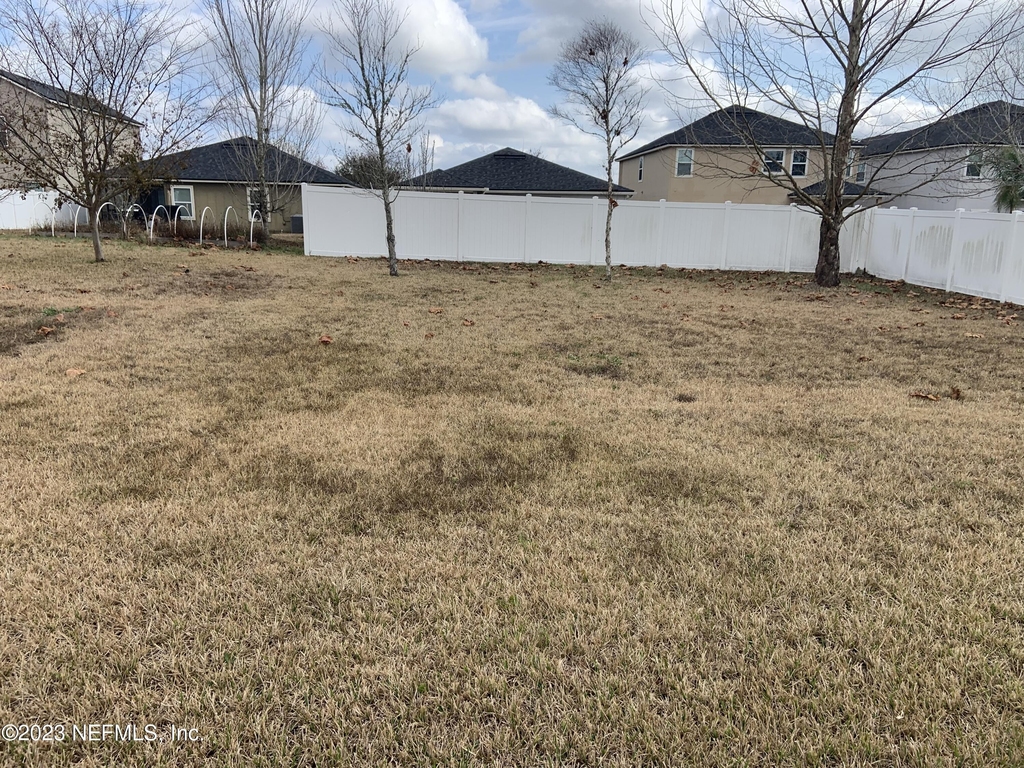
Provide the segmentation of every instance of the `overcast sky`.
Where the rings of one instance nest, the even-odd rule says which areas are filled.
[[[546,82],[562,42],[578,32],[583,21],[605,17],[615,21],[649,46],[656,45],[642,18],[639,0],[599,0],[591,2],[574,0],[396,0],[409,9],[407,27],[422,47],[414,59],[417,82],[432,82],[443,103],[427,115],[425,123],[436,143],[435,168],[446,168],[507,146],[540,153],[545,158],[601,177],[603,144],[550,116],[546,110],[558,100],[558,94]],[[653,88],[644,125],[633,147],[677,128],[680,124],[662,92]],[[329,113],[324,125],[320,150],[326,162],[346,140],[343,130],[334,122],[342,116]],[[318,0],[316,13],[330,9],[329,0]]]

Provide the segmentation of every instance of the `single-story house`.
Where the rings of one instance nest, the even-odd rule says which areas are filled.
[[[807,185],[800,188],[811,195],[824,176],[825,154],[821,148],[833,146],[834,136],[828,133],[822,134],[808,126],[738,105],[734,105],[716,111],[624,155],[619,161],[619,182],[635,187],[634,199],[655,201],[662,199],[672,202],[725,202],[785,205],[791,202],[790,190],[773,182],[770,176],[787,172],[795,180],[806,179]],[[856,142],[847,163],[847,174],[852,182],[863,181],[857,174],[863,171],[857,160],[861,145]]]
[[[241,137],[180,152],[160,159],[157,175],[159,182],[143,195],[140,203],[149,215],[162,205],[173,213],[180,206],[179,220],[199,222],[207,208],[205,221],[221,227],[227,212],[229,225],[235,220],[228,208],[246,225],[259,204],[254,157],[255,140],[247,137]],[[272,232],[289,231],[292,217],[302,213],[301,188],[302,183],[338,186],[356,186],[347,179],[274,147],[270,147],[266,161],[268,228]]]
[[[868,177],[895,197],[891,204],[899,207],[938,210],[995,210],[995,199],[998,183],[986,161],[986,155],[1001,147],[1019,145],[1024,132],[1024,107],[1003,101],[992,101],[942,118],[921,127],[875,136],[865,140],[862,158],[868,169]]]
[[[402,188],[428,191],[480,193],[569,197],[589,197],[607,194],[607,181],[555,163],[524,152],[507,147],[492,153],[445,170],[436,170],[402,182]],[[613,185],[613,197],[627,198],[634,194],[632,190],[620,185]]]

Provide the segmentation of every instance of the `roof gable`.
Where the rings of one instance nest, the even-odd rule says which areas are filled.
[[[491,191],[530,192],[600,193],[607,191],[607,181],[511,148],[506,147],[493,153],[445,170],[434,171],[405,181],[404,186],[428,186],[437,188],[487,189]],[[627,188],[615,184],[613,190],[619,192],[632,192]]]
[[[158,162],[156,175],[168,178],[196,181],[225,182],[240,183],[250,181],[256,174],[252,153],[255,140],[248,137],[240,137],[217,143],[202,146],[163,157]],[[351,181],[270,145],[266,162],[266,174],[268,178],[295,183],[306,183],[355,186]]]
[[[809,147],[818,146],[824,141],[825,146],[832,146],[835,135],[826,132],[822,134],[804,125],[738,105],[734,105],[713,112],[677,130],[667,134],[623,156],[622,160],[645,154],[667,146],[733,146],[746,147],[754,143],[762,147]]]
[[[916,128],[872,137],[865,141],[865,156],[915,151],[965,145],[1005,145],[1024,129],[1024,107],[1004,101],[992,101],[939,119],[930,124]]]

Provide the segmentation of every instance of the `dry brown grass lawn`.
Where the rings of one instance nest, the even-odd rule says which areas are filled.
[[[795,276],[622,272],[606,287],[590,269],[404,264],[402,277],[389,280],[382,263],[110,244],[108,264],[91,265],[87,243],[0,237],[0,723],[129,724],[197,728],[199,743],[2,743],[2,765],[494,765],[1007,766],[1024,764],[1024,313],[976,301],[863,280],[824,293]]]

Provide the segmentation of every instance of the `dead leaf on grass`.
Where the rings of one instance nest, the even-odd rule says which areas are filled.
[[[319,343],[326,345],[333,343],[333,339],[330,335],[324,334],[319,337]]]
[[[472,320],[467,318],[464,318],[462,322],[463,326],[467,326],[467,327],[475,325],[475,321]]]
[[[404,327],[409,327],[410,325],[411,324],[407,321],[403,321],[403,323],[402,323]]]
[[[967,338],[978,339],[984,338],[984,334],[970,333],[965,333],[965,337]]]
[[[41,326],[37,331],[37,335],[46,336],[50,335],[56,328],[45,326]]]
[[[939,401],[941,398],[938,396],[930,393],[926,393],[921,391],[915,391],[909,394],[912,398],[924,399],[930,401]]]
[[[872,360],[872,358],[868,356],[861,356],[859,357],[858,358],[858,362],[868,362]]]
[[[435,333],[429,332],[424,335],[425,340],[426,339],[430,339],[434,338]]]
[[[428,309],[429,314],[438,315],[443,314],[444,310],[442,307],[433,307]]]
[[[72,378],[77,377],[87,372],[83,369],[71,368],[66,371],[66,376]]]

